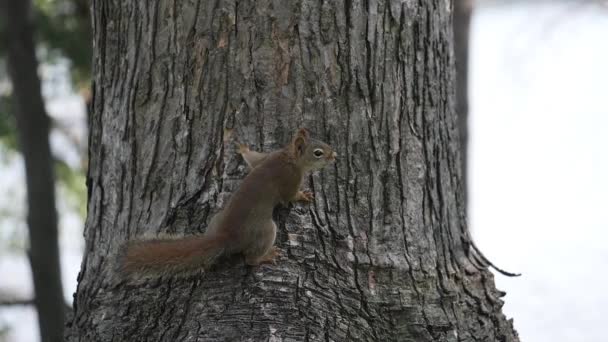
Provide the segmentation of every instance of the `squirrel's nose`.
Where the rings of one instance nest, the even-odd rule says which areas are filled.
[[[336,152],[332,152],[331,157],[331,158],[329,159],[334,160],[337,158],[337,154]]]

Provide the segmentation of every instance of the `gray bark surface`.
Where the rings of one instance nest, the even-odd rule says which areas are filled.
[[[454,107],[454,75],[450,2],[352,1],[226,1],[197,2],[97,1],[93,1],[95,79],[90,137],[89,208],[85,231],[86,246],[68,341],[232,341],[518,341],[512,325],[501,312],[503,293],[495,289],[492,274],[471,258],[461,187],[458,132]],[[232,144],[235,137],[258,150],[271,151],[287,142],[295,127],[304,126],[336,149],[339,162],[308,179],[306,186],[315,192],[314,203],[275,210],[279,228],[277,243],[285,252],[276,265],[249,268],[239,259],[226,261],[211,272],[186,278],[170,277],[137,282],[118,281],[113,274],[113,258],[123,242],[145,234],[169,233],[192,234],[203,232],[212,214],[221,207],[247,170]]]
[[[57,220],[55,197],[53,162],[49,141],[49,118],[46,113],[41,92],[40,80],[37,73],[38,63],[35,52],[30,8],[31,4],[29,0],[14,1],[0,0],[0,24],[6,31],[7,55],[15,105],[15,114],[19,147],[24,159],[27,194],[27,221],[29,242],[28,255],[31,268],[34,288],[34,302],[37,312],[40,337],[42,342],[57,342],[63,340],[64,330],[65,304],[63,296],[59,256]]]
[[[469,40],[470,25],[472,10],[472,0],[454,0],[454,7],[453,23],[454,39],[455,64],[456,72],[456,111],[458,119],[461,154],[462,182],[465,206],[468,204],[468,183],[467,179],[468,171],[468,148],[469,126],[469,119],[468,110],[469,106],[468,99],[468,86]]]

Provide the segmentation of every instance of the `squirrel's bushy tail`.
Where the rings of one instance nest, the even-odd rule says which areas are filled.
[[[125,274],[152,275],[172,274],[173,275],[182,272],[189,272],[204,269],[211,265],[217,257],[221,255],[224,250],[222,236],[210,236],[203,235],[199,236],[190,236],[177,239],[155,239],[135,241],[128,242],[123,248],[119,262],[119,270]]]

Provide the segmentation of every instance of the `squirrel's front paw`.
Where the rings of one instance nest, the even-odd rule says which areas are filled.
[[[314,198],[314,194],[310,191],[306,190],[307,191],[299,191],[297,192],[295,200],[297,201],[308,202],[312,202]]]
[[[276,264],[276,260],[275,259],[282,254],[280,249],[278,247],[274,246],[266,253],[262,260],[262,263],[267,263]]]
[[[266,252],[266,254],[260,257],[246,257],[246,263],[251,266],[257,266],[261,264],[276,264],[276,260],[275,259],[282,254],[280,249],[278,247],[274,246]]]
[[[235,142],[236,148],[237,146],[237,152],[240,154],[248,153],[249,149],[248,145],[237,142]]]

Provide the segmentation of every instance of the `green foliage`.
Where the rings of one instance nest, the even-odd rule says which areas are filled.
[[[72,78],[77,88],[89,87],[91,76],[91,62],[92,54],[90,14],[88,0],[34,0],[34,8],[37,42],[49,49],[49,58],[59,55],[67,57],[72,62]]]
[[[45,48],[46,53],[41,56],[47,63],[59,56],[64,56],[71,61],[71,75],[76,89],[89,88],[91,77],[91,60],[92,56],[90,16],[88,0],[33,0],[34,23],[36,28],[36,41],[38,45]],[[10,149],[17,149],[16,125],[12,116],[10,94],[0,94],[0,142]],[[5,40],[3,37],[6,33],[4,18],[0,15],[0,60],[6,52]],[[0,70],[0,82],[7,77],[5,70]]]
[[[0,143],[6,146],[8,149],[13,150],[17,149],[16,124],[14,118],[11,114],[10,116],[12,104],[11,98],[7,96],[0,95]]]
[[[40,55],[41,63],[48,62],[52,63],[54,59],[61,56],[68,58],[71,62],[71,76],[76,89],[89,88],[91,76],[91,61],[92,55],[90,13],[89,12],[89,0],[32,0],[33,21],[35,29],[35,42],[45,53]],[[86,189],[83,170],[79,168],[73,169],[61,161],[56,161],[55,171],[57,184],[66,190],[65,195],[69,197],[69,202],[84,218],[86,207]],[[13,115],[11,94],[0,94],[0,144],[6,148],[5,152],[18,150],[16,123]],[[0,60],[5,53],[6,49],[3,37],[6,33],[5,23],[0,15]],[[0,81],[8,76],[4,71],[0,69]]]
[[[72,168],[64,162],[56,159],[55,165],[56,181],[65,188],[66,191],[61,194],[66,196],[67,203],[78,212],[83,219],[86,215],[87,194],[86,187],[86,183],[84,171],[78,168]]]
[[[10,332],[10,328],[5,322],[1,322],[0,325],[0,342],[8,341],[8,333]]]
[[[72,78],[77,88],[89,87],[91,77],[92,35],[88,0],[33,0],[33,18],[36,31],[35,41],[39,47],[46,47],[49,52],[45,57],[47,62],[58,56],[64,56],[72,62]],[[6,48],[4,36],[6,32],[4,18],[0,17],[0,58],[5,54]]]
[[[23,251],[26,245],[26,236],[24,227],[26,220],[24,209],[25,203],[22,198],[25,194],[25,190],[17,184],[12,182],[2,189],[2,200],[0,200],[0,254],[19,252]],[[5,182],[7,177],[13,178],[14,174],[4,174],[2,169],[9,167],[20,161],[16,150],[12,148],[8,148],[0,142],[0,172],[3,176]]]

